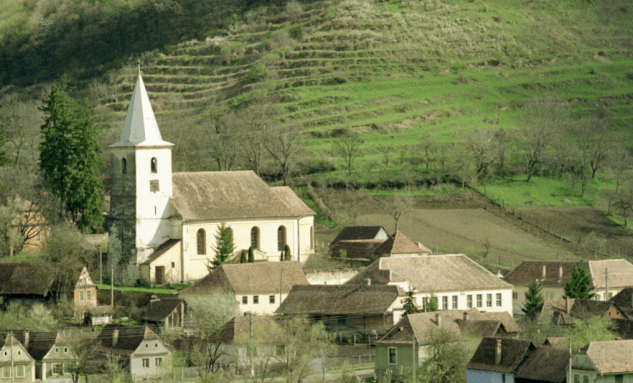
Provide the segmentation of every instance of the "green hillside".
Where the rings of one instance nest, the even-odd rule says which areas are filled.
[[[297,173],[329,172],[336,178],[345,174],[342,158],[334,152],[332,142],[351,131],[363,134],[352,172],[362,179],[381,167],[380,179],[409,173],[409,178],[427,178],[428,160],[421,159],[421,143],[445,144],[463,142],[465,134],[477,128],[513,131],[525,122],[524,104],[548,93],[571,104],[573,118],[600,115],[627,148],[633,137],[631,127],[633,87],[633,37],[632,2],[623,0],[608,2],[531,0],[407,1],[340,0],[328,1],[232,4],[235,13],[219,15],[214,22],[196,19],[192,2],[179,4],[179,13],[163,28],[135,26],[149,42],[141,47],[160,49],[145,52],[136,50],[133,37],[121,52],[130,54],[93,72],[85,68],[74,72],[79,94],[90,97],[99,124],[104,128],[103,145],[114,142],[119,134],[137,72],[136,59],[141,58],[143,76],[164,138],[177,144],[174,160],[176,170],[209,170],[224,166],[209,158],[208,138],[220,115],[241,118],[244,126],[263,116],[255,106],[269,105],[273,123],[297,128],[306,133]],[[147,10],[147,4],[141,7],[127,2],[130,20],[147,22],[134,12]],[[239,154],[229,168],[249,168],[248,162]],[[269,165],[261,171],[275,178],[270,156],[263,152]],[[514,157],[507,161],[520,169],[521,159]],[[442,159],[442,179],[456,178],[445,172]],[[0,30],[7,34],[7,19]],[[180,28],[178,33],[169,33],[169,28]],[[206,11],[199,14],[209,19],[211,14]],[[229,133],[234,126],[225,121]],[[161,16],[169,21],[169,11]],[[199,25],[196,33],[189,29]]]

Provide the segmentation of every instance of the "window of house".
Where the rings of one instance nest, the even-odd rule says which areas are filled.
[[[284,226],[280,226],[278,229],[277,237],[278,251],[283,251],[286,244],[286,229]]]
[[[614,376],[615,383],[623,383],[623,375],[615,375],[615,378]]]
[[[476,305],[477,303],[477,308],[481,308],[482,306],[482,294],[477,294],[476,297],[477,301]]]
[[[395,348],[389,348],[388,351],[388,363],[391,364],[396,364],[397,362],[397,349]]]
[[[11,378],[11,367],[9,366],[4,366],[3,369],[3,373],[2,375],[4,379],[8,379]]]
[[[206,233],[204,229],[199,229],[197,232],[197,253],[198,255],[202,255],[206,254]]]
[[[578,374],[574,374],[574,383],[581,383],[580,375]]]
[[[127,162],[125,158],[122,158],[121,161],[122,174],[126,174],[127,172]]]
[[[487,302],[486,307],[492,307],[492,294],[487,294]]]
[[[467,295],[467,308],[472,308],[473,306],[473,304],[472,295]]]
[[[54,376],[55,375],[61,375],[64,373],[63,370],[63,364],[59,363],[54,363],[52,366]]]
[[[583,383],[589,383],[589,376],[587,375],[583,375]]]
[[[517,291],[513,291],[512,294],[513,299],[518,299],[518,293]]]
[[[255,251],[255,249],[259,249],[259,228],[255,226],[251,230],[251,243],[250,247],[252,247]]]
[[[17,354],[18,356],[21,355],[21,351],[17,351]]]
[[[501,307],[502,305],[502,295],[501,293],[497,293],[496,296],[496,305],[497,307]]]
[[[171,262],[171,267],[174,268],[175,268],[175,262]]]
[[[157,358],[156,357],[155,362],[156,367],[160,367],[162,364],[162,358]]]
[[[55,353],[59,353],[59,349],[57,346],[55,349]]]
[[[447,296],[443,296],[442,299],[442,310],[448,310],[448,298]]]
[[[501,374],[502,382],[502,383],[506,383],[506,374]]]
[[[458,296],[452,296],[452,309],[457,310],[458,308]]]
[[[242,299],[242,304],[248,304],[248,296],[243,296]]]
[[[84,301],[84,290],[80,290],[79,293],[79,299],[80,301]]]
[[[253,295],[253,304],[258,304],[259,302],[259,296],[255,295],[254,297]]]
[[[154,156],[151,160],[151,172],[153,173],[157,173],[157,160]]]
[[[87,296],[86,300],[88,301],[91,301],[91,290],[88,289],[86,292],[86,298]]]
[[[24,365],[20,365],[15,367],[16,371],[15,371],[17,379],[18,378],[24,378],[25,376],[25,367]]]
[[[274,304],[275,302],[275,295],[270,295],[269,298],[269,302],[270,304]]]
[[[150,366],[150,359],[148,358],[143,358],[142,360],[142,364],[143,368],[149,368]]]
[[[68,353],[68,348],[64,348],[64,353]]]

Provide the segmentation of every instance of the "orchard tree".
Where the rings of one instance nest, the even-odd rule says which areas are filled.
[[[91,117],[91,110],[86,100],[78,101],[71,98],[66,94],[68,80],[64,76],[61,80],[53,84],[48,99],[44,100],[45,105],[39,110],[44,111],[45,121],[41,128],[43,139],[40,145],[40,166],[46,183],[59,202],[59,214],[61,218],[66,210],[71,219],[82,229],[96,228],[102,225],[103,198],[100,193],[103,185],[97,176],[97,166],[102,162],[99,156],[101,150],[97,140],[98,131]]]
[[[536,278],[530,285],[527,292],[525,294],[525,303],[521,310],[526,314],[532,311],[543,303],[543,297],[541,291],[542,287]]]
[[[222,222],[217,231],[215,235],[216,244],[213,250],[215,251],[215,257],[209,266],[210,269],[214,269],[218,267],[223,264],[232,263],[230,258],[233,254],[234,250],[233,237],[232,229]]]
[[[566,298],[586,299],[590,299],[594,296],[591,277],[586,268],[580,263],[575,264],[573,268],[570,276],[564,288]]]

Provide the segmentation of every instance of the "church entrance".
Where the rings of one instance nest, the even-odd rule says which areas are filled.
[[[156,285],[163,285],[165,282],[165,267],[163,266],[157,266],[155,269],[155,281]]]

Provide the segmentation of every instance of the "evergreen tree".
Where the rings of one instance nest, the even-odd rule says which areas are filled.
[[[542,287],[536,278],[531,284],[528,289],[528,290],[525,294],[525,302],[524,307],[521,308],[522,311],[527,314],[536,308],[543,303],[543,297],[541,293]]]
[[[249,247],[248,254],[248,263],[253,263],[255,262],[254,257],[254,251],[252,247]]]
[[[284,258],[283,260],[287,261],[291,261],[292,259],[292,257],[290,249],[288,245],[285,245],[284,250]]]
[[[404,311],[404,315],[417,313],[415,312],[419,311],[415,301],[415,292],[413,289],[408,292],[407,291],[407,296],[404,301],[403,307]]]
[[[232,229],[222,222],[217,231],[215,235],[216,240],[216,244],[214,248],[215,253],[215,257],[210,266],[211,269],[214,269],[218,267],[223,264],[233,263],[230,258],[234,251],[233,239],[232,234]]]
[[[426,311],[429,312],[434,312],[439,310],[439,304],[438,299],[435,295],[433,291],[431,289],[431,297],[430,295],[429,301],[426,306]]]
[[[594,296],[591,277],[586,268],[580,263],[575,264],[573,268],[570,276],[564,288],[565,292],[564,297],[568,298],[585,299],[590,299]]]
[[[247,257],[247,251],[245,250],[244,249],[241,253],[240,259],[240,263],[246,263],[248,262]]]
[[[103,185],[97,176],[97,166],[102,162],[99,157],[100,147],[97,141],[98,131],[91,116],[91,108],[85,100],[79,102],[69,97],[66,93],[68,79],[64,76],[60,81],[53,84],[49,96],[41,110],[45,113],[45,121],[41,128],[43,140],[40,146],[40,166],[46,181],[55,197],[60,201],[60,218],[67,212],[80,229],[97,228],[103,224],[103,199],[100,193]]]

